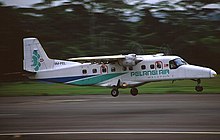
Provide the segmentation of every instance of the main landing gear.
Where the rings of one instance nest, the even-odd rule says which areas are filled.
[[[119,94],[118,88],[113,88],[111,92],[111,94],[113,97],[117,97]]]
[[[117,97],[119,94],[118,87],[117,89],[116,87],[112,89],[111,94],[113,97]],[[132,87],[130,91],[131,95],[135,96],[138,95],[138,89],[134,87],[133,88]]]
[[[197,86],[195,86],[195,90],[198,92],[202,92],[203,90],[203,86],[199,85],[201,84],[201,80],[199,79],[193,81],[197,81]]]

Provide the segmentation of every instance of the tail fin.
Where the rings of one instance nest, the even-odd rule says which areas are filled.
[[[25,38],[23,39],[24,51],[24,56],[23,65],[23,69],[29,72],[37,72],[42,70],[51,69],[53,68],[54,64],[54,60],[50,59],[45,52],[37,38]]]

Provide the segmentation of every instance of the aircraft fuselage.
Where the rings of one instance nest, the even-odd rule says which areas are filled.
[[[198,91],[202,91],[204,89],[200,85],[202,79],[216,77],[216,72],[209,68],[191,65],[186,62],[181,58],[177,56],[165,56],[161,54],[151,55],[139,55],[133,54],[123,55],[103,56],[91,57],[71,58],[72,61],[68,61],[52,59],[48,58],[48,57],[39,42],[36,38],[25,38],[24,41],[24,70],[33,74],[28,78],[35,79],[45,81],[84,86],[98,86],[109,87],[113,88],[111,92],[112,96],[118,96],[118,89],[130,87],[132,95],[137,95],[139,91],[135,88],[146,83],[159,81],[172,80],[176,80],[191,79],[197,81],[198,84],[195,89]],[[85,61],[81,63],[79,61]]]

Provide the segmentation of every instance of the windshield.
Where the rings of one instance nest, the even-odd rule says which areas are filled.
[[[182,65],[186,65],[188,63],[186,62],[180,58],[176,58],[178,59],[171,60],[169,63],[170,69],[175,69]]]

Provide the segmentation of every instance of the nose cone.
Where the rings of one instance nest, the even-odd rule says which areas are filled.
[[[217,74],[214,70],[210,70],[210,77],[216,77],[217,75]]]

